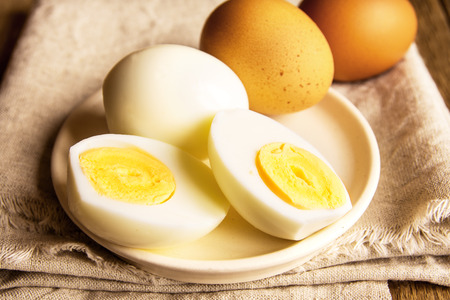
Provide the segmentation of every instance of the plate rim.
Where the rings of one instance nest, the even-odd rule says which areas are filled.
[[[377,188],[380,176],[380,155],[376,137],[369,123],[353,103],[338,91],[331,87],[327,94],[344,106],[356,119],[362,128],[370,150],[371,164],[368,182],[359,199],[347,214],[332,224],[304,239],[286,247],[269,253],[243,258],[213,260],[215,259],[194,259],[171,257],[141,249],[130,248],[113,244],[96,236],[84,228],[70,213],[61,200],[61,193],[54,179],[55,170],[57,169],[55,155],[61,133],[69,121],[71,115],[93,97],[98,97],[102,90],[99,90],[76,105],[66,118],[58,132],[52,151],[51,162],[51,173],[52,181],[58,200],[69,217],[82,231],[99,244],[128,262],[154,274],[183,282],[212,284],[223,283],[234,283],[261,279],[287,271],[305,262],[314,256],[318,252],[338,238],[354,225],[363,214],[371,202]],[[323,235],[333,237],[320,240]]]

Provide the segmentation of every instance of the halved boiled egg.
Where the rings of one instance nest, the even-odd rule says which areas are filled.
[[[337,220],[350,210],[352,206],[348,193],[343,183],[330,165],[315,148],[295,133],[280,123],[264,115],[248,110],[237,109],[218,113],[213,120],[210,131],[208,148],[211,167],[218,184],[231,204],[242,217],[255,227],[271,235],[292,240],[300,240]]]
[[[156,248],[167,247],[195,240],[207,234],[220,224],[228,212],[229,204],[219,188],[209,167],[196,158],[178,148],[160,141],[130,135],[104,134],[85,139],[72,146],[69,152],[68,179],[68,202],[70,213],[86,228],[97,236],[116,244],[136,248]]]

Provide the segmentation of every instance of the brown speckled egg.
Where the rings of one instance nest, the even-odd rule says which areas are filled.
[[[335,68],[335,80],[348,81],[365,79],[381,73],[389,69],[401,59],[415,38],[417,30],[417,20],[414,9],[408,0],[304,0],[300,6],[317,24],[326,37],[333,53]]]
[[[333,60],[330,48],[324,36],[314,22],[302,11],[294,5],[283,0],[232,0],[224,3],[215,9],[209,17],[204,25],[201,37],[200,49],[218,58],[230,67],[238,76],[246,88],[249,99],[250,109],[265,114],[276,114],[294,112],[308,108],[320,101],[328,91],[333,78]]]

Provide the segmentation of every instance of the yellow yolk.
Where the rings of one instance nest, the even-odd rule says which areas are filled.
[[[98,193],[113,199],[130,203],[150,205],[160,204],[166,201],[173,195],[175,188],[175,180],[169,168],[156,158],[145,152],[137,148],[128,148],[102,147],[89,150],[79,155],[80,165],[85,175],[89,180],[91,184]]]
[[[320,159],[308,151],[286,143],[271,143],[263,146],[257,154],[256,163],[260,176],[268,187],[279,197],[288,203],[300,209],[333,209],[344,205],[346,198],[345,188],[335,173]]]

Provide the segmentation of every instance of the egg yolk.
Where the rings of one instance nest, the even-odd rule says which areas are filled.
[[[279,197],[288,203],[299,209],[333,209],[344,205],[346,198],[345,188],[335,173],[320,159],[311,153],[303,149],[287,143],[271,143],[263,146],[257,154],[256,165],[259,173],[262,179],[269,188]]]
[[[83,152],[79,157],[80,165],[85,175],[89,180],[94,189],[100,194],[116,200],[137,204],[152,205],[160,204],[168,200],[173,194],[175,190],[175,182],[174,177],[169,168],[156,158],[145,152],[137,148],[100,147]]]

